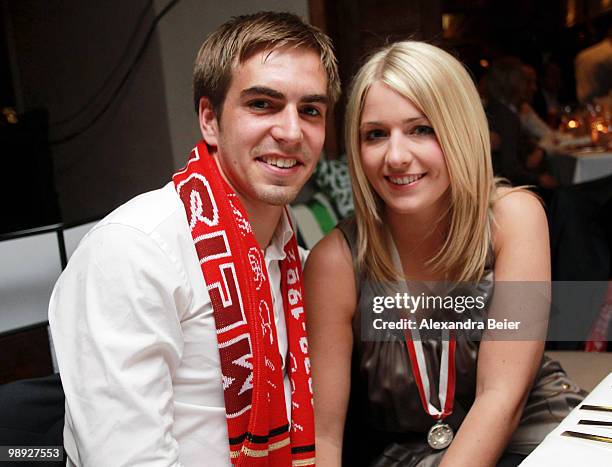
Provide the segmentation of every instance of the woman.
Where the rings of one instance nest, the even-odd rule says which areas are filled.
[[[462,65],[441,49],[419,42],[399,42],[373,55],[355,77],[347,109],[347,147],[357,215],[324,238],[312,251],[304,273],[315,399],[317,466],[339,466],[344,453],[344,465],[405,466],[494,466],[502,456],[504,465],[516,465],[579,400],[578,389],[567,380],[559,365],[543,359],[543,339],[504,341],[492,338],[477,342],[464,333],[420,341],[408,330],[405,341],[394,331],[371,337],[366,330],[380,294],[393,297],[395,292],[422,291],[422,281],[474,282],[474,294],[489,297],[496,283],[494,304],[487,299],[483,317],[504,312],[502,281],[527,281],[541,285],[537,294],[549,294],[550,264],[546,217],[538,199],[526,191],[499,187],[492,173],[487,122],[476,89]],[[532,323],[546,321],[548,306],[540,300],[524,317]],[[416,315],[429,316],[427,310],[419,310]],[[527,399],[529,410],[521,417]]]

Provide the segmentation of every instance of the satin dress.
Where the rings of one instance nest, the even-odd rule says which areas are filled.
[[[343,466],[401,467],[430,467],[438,465],[445,451],[432,449],[427,442],[427,432],[436,421],[424,410],[411,365],[403,333],[393,330],[377,330],[375,335],[370,335],[372,320],[377,317],[372,305],[374,296],[394,295],[388,284],[379,284],[366,280],[364,274],[356,268],[357,235],[354,217],[342,222],[338,227],[345,237],[353,256],[358,303],[353,319],[353,345],[350,398],[344,437]],[[569,379],[559,364],[545,356],[524,410],[521,421],[507,448],[507,455],[517,454],[521,458],[529,454],[558,423],[587,395]],[[456,333],[454,406],[452,413],[444,419],[456,434],[474,401],[476,392],[476,374],[479,345],[478,331]],[[436,408],[441,407],[438,393],[442,350],[441,340],[433,335],[421,335],[427,372],[430,383],[430,401]],[[472,294],[491,297],[494,290],[493,254],[490,253],[482,280],[472,288]],[[487,306],[483,310],[472,311],[472,315],[462,314],[462,319],[486,318]]]

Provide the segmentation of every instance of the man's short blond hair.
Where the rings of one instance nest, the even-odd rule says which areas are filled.
[[[220,114],[221,109],[232,79],[232,72],[238,64],[242,63],[255,53],[264,50],[272,51],[284,47],[302,47],[318,52],[327,77],[327,93],[331,106],[337,101],[340,93],[340,82],[337,64],[330,38],[316,27],[307,24],[294,14],[274,12],[260,12],[255,14],[234,17],[208,36],[202,45],[195,60],[193,76],[193,94],[195,111],[198,112],[200,99],[205,96],[210,100],[216,113]]]

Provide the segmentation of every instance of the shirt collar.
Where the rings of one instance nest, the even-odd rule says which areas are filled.
[[[265,257],[269,260],[283,260],[286,256],[284,248],[290,240],[293,235],[293,230],[290,222],[288,218],[287,210],[284,210],[278,223],[270,243],[265,251]]]

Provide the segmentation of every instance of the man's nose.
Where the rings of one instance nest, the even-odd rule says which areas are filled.
[[[287,144],[296,144],[301,142],[303,138],[302,121],[298,109],[288,105],[283,112],[279,112],[277,121],[272,129],[272,136],[278,141]]]

